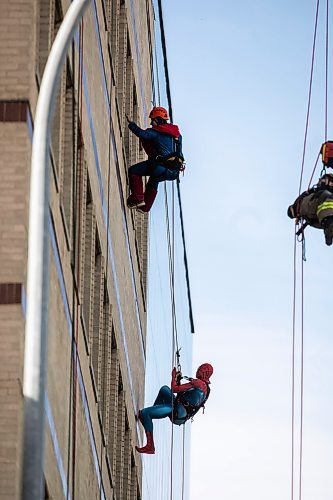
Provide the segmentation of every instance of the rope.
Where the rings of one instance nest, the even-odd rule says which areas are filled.
[[[326,0],[326,38],[325,59],[325,134],[324,132],[325,138],[325,143],[327,140],[328,117],[328,66],[329,44],[329,0]]]
[[[165,181],[164,185],[165,201],[165,210],[167,234],[169,265],[169,273],[171,301],[172,327],[172,349],[173,357],[172,361],[173,367],[179,364],[179,351],[175,297],[175,200],[175,190],[174,183],[172,183],[172,235],[171,237],[167,187]],[[167,97],[170,119],[173,123],[173,115],[169,75],[168,68],[165,36],[162,7],[162,1],[158,0],[158,4],[159,22],[161,38]],[[191,328],[191,332],[194,333],[194,326],[191,297],[185,237],[184,223],[179,182],[178,178],[177,187],[183,249],[189,311],[189,316]],[[170,500],[173,500],[173,462],[174,440],[174,427],[173,423],[174,403],[172,400],[172,422],[170,452],[171,456],[170,461]],[[184,499],[185,446],[185,429],[183,425],[183,444],[182,455],[183,459],[182,476],[182,500]],[[160,105],[160,87],[156,48],[155,44],[155,58],[156,72],[158,87],[158,102]],[[152,94],[156,97],[156,92]]]
[[[293,302],[292,325],[292,397],[291,406],[292,404],[291,413],[291,500],[295,499],[294,498],[294,452],[295,412],[295,335],[296,313],[296,270],[297,230],[297,226],[295,226],[294,246],[293,271]]]
[[[184,479],[185,475],[185,429],[186,429],[184,424],[183,427],[183,433],[182,452],[182,496],[182,500],[184,500],[185,496],[185,483]]]
[[[301,382],[300,395],[301,399],[300,406],[300,438],[299,461],[299,500],[301,500],[302,496],[302,483],[303,443],[303,406],[304,384],[304,258],[302,258],[301,263]],[[304,256],[304,249],[305,241],[303,237],[302,244],[302,253]]]
[[[175,365],[175,360],[176,352],[178,349],[178,342],[177,327],[175,303],[174,282],[174,194],[172,198],[172,235],[171,237],[167,189],[166,182],[164,182],[165,204],[166,227],[167,233],[168,254],[169,268],[170,293],[171,297],[172,332],[172,369]],[[174,428],[173,424],[174,402],[172,398],[172,419],[170,453],[170,469],[171,467],[170,475],[170,500],[173,498],[173,461],[174,439]]]
[[[313,179],[314,174],[317,167],[318,162],[320,155],[321,151],[319,151],[317,157],[312,173],[310,179],[308,186],[308,188],[309,190]]]
[[[192,305],[191,296],[189,274],[186,248],[185,237],[184,222],[182,208],[180,188],[180,183],[178,178],[177,185],[177,189],[178,193],[181,228],[182,237],[183,245],[184,257],[185,275],[186,279],[188,300],[189,308],[189,316],[191,328],[191,333],[194,333],[195,330],[194,325]],[[166,89],[169,112],[171,122],[173,122],[173,115],[171,95],[169,74],[168,67],[166,45],[164,25],[163,16],[162,1],[158,0],[158,5],[159,19],[161,38],[163,56],[165,77],[166,81]]]
[[[314,65],[315,53],[317,32],[318,22],[319,4],[320,0],[317,0],[314,33],[313,38],[312,55],[311,64],[310,79],[308,95],[308,99],[306,119],[303,147],[302,158],[300,179],[299,188],[299,196],[301,193],[301,189],[303,177],[305,159],[305,155],[307,142],[308,129],[310,112],[310,108],[312,92],[313,77]]]
[[[293,259],[293,301],[292,324],[292,363],[291,416],[291,500],[294,500],[295,480],[295,402],[296,398],[295,383],[296,335],[296,300],[297,278],[296,268],[297,266],[297,239],[298,229],[296,224],[295,229]],[[299,436],[299,453],[298,457],[299,461],[299,476],[298,481],[299,493],[298,498],[301,500],[302,496],[302,477],[303,455],[303,430],[304,386],[304,264],[305,240],[303,235],[302,241],[301,264],[300,301],[300,305],[301,309],[300,313],[301,317],[300,342],[300,391],[299,395],[300,399]]]
[[[296,247],[299,231],[297,222],[295,227],[293,269],[293,302],[292,325],[292,366],[291,429],[291,500],[294,500],[295,478],[295,469],[294,465],[295,457],[295,369],[296,347],[296,291],[297,285],[296,262],[297,253]],[[302,478],[303,456],[303,423],[304,389],[304,272],[305,250],[304,226],[301,225],[301,240],[302,244],[301,263],[301,306],[300,371],[300,400],[299,445],[299,475],[298,486],[299,490],[298,498],[301,500],[302,496]],[[315,54],[318,23],[319,6],[320,0],[316,0],[316,8],[314,29],[312,51],[310,77],[305,128],[303,146],[299,187],[299,195],[301,194],[302,182],[303,178],[309,123],[314,68]],[[325,66],[325,141],[327,141],[328,107],[328,75],[329,21],[329,0],[326,0],[326,43]],[[310,188],[320,155],[319,150],[308,186],[308,190]]]

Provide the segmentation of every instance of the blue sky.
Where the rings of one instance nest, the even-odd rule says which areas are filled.
[[[200,415],[192,425],[191,476],[191,500],[204,498],[231,500],[276,500],[290,498],[291,362],[293,258],[293,223],[286,215],[287,206],[297,197],[305,123],[315,9],[315,1],[226,1],[170,0],[164,3],[164,11],[174,116],[183,133],[187,170],[181,182],[196,329],[194,348],[195,364],[210,360],[215,368],[211,397],[204,416]],[[332,258],[333,249],[325,246],[323,233],[310,227],[306,236],[307,260],[305,264],[305,310],[303,500],[332,500],[333,480],[333,393],[332,389],[333,329],[331,318]],[[324,12],[321,6],[313,94],[304,181],[308,179],[324,135]],[[329,134],[333,139],[332,120],[329,120]],[[333,103],[330,91],[329,112]]]

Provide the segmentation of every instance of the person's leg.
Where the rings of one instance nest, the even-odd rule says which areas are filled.
[[[144,427],[147,439],[147,443],[143,448],[136,447],[137,451],[141,453],[146,453],[151,454],[155,453],[155,450],[153,436],[153,419],[159,419],[163,418],[170,417],[172,410],[174,397],[171,390],[168,386],[163,386],[160,390],[155,401],[153,406],[142,409],[139,413],[139,419],[143,426]]]
[[[324,229],[325,239],[326,243],[328,246],[332,245],[333,239],[333,195],[330,191],[326,190],[321,193],[318,199],[317,214],[318,219],[321,225]]]
[[[152,182],[157,183],[165,181],[172,181],[178,178],[179,174],[179,171],[175,169],[169,169],[166,167],[162,165],[155,165],[151,173],[150,179],[152,179]]]
[[[178,176],[178,172],[175,170],[171,170],[161,165],[155,165],[150,175],[146,188],[144,195],[144,199],[145,203],[141,208],[140,206],[140,211],[145,212],[149,212],[155,200],[157,194],[159,182],[170,180],[170,181],[175,180]]]
[[[128,171],[129,175],[137,175],[142,177],[146,175],[148,175],[152,168],[152,163],[149,159],[144,161],[140,162],[129,167]]]
[[[129,208],[135,208],[144,205],[144,198],[143,187],[142,176],[148,175],[149,168],[151,167],[151,163],[147,160],[136,164],[131,166],[128,171],[129,180],[129,184],[131,193],[127,200],[127,204]]]
[[[171,387],[164,385],[166,386],[162,386],[155,400],[154,405],[167,404],[172,404],[173,400],[174,400],[174,396],[170,388]]]
[[[139,414],[139,418],[146,431],[153,432],[153,424],[152,420],[157,419],[164,418],[168,416],[172,410],[173,402],[175,398],[171,390],[168,386],[164,386],[160,389],[153,406],[141,409]]]

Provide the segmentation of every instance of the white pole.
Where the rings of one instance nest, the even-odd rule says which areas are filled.
[[[49,150],[53,111],[59,79],[68,49],[83,15],[91,0],[73,0],[61,25],[51,50],[45,69],[41,85],[36,111],[32,151],[29,218],[27,297],[27,312],[25,334],[24,377],[23,385],[24,405],[24,425],[22,495],[22,500],[39,500],[44,498],[43,481],[45,393],[46,385],[47,359],[48,309],[49,275],[49,196]]]

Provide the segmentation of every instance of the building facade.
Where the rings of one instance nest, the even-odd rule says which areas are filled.
[[[101,498],[138,499],[142,497],[142,457],[135,452],[134,445],[143,443],[141,431],[134,416],[144,400],[147,290],[147,216],[127,210],[127,166],[145,157],[139,141],[127,131],[125,113],[144,126],[151,105],[152,79],[153,8],[150,0],[92,0],[66,59],[55,109],[50,159],[51,165],[51,192],[49,222],[50,248],[50,274],[48,380],[45,398],[46,417],[45,498],[97,499]],[[30,164],[34,117],[40,83],[51,46],[70,3],[66,0],[14,0],[0,4],[0,169],[1,175],[0,198],[1,211],[0,240],[0,499],[15,499],[20,497],[22,458],[23,407],[22,388],[25,316],[29,301],[25,295],[26,283]]]

